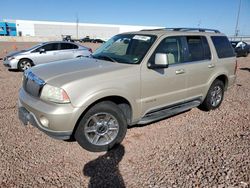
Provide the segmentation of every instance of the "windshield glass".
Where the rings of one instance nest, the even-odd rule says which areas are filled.
[[[41,46],[41,44],[36,44],[38,45],[33,46],[30,48],[26,49],[26,51],[30,51],[35,49]]]
[[[93,53],[92,57],[94,58],[107,60],[110,61],[121,63],[135,64],[139,64],[147,52],[154,42],[157,36],[149,35],[125,34],[120,34],[122,35],[117,35],[113,37],[105,43]]]

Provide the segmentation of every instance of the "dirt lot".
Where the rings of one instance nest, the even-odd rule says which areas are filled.
[[[224,101],[219,109],[211,112],[203,112],[197,109],[193,109],[185,113],[146,126],[130,128],[122,145],[107,153],[91,153],[84,150],[75,142],[66,142],[52,139],[31,126],[25,127],[20,124],[17,115],[17,105],[18,91],[21,86],[22,73],[16,72],[9,72],[0,61],[0,187],[109,187],[215,187],[250,187],[250,59],[250,55],[246,58],[238,58],[239,65],[237,81],[233,88],[226,93]],[[28,47],[32,43],[0,43],[0,58],[6,52],[2,50],[12,50],[15,46],[20,49]]]

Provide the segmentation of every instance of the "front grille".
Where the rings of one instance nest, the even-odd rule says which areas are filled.
[[[23,87],[26,92],[35,97],[39,97],[40,95],[40,93],[45,83],[45,82],[34,74],[33,74],[31,70],[27,70],[26,72],[25,70],[23,81]]]

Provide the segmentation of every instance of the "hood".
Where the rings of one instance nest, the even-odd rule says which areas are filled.
[[[76,59],[67,60],[52,62],[47,64],[43,64],[36,66],[31,69],[33,73],[43,80],[48,83],[52,83],[57,86],[59,86],[67,83],[73,81],[84,78],[89,77],[96,75],[114,71],[128,68],[134,65],[117,63],[108,61],[95,59],[91,58],[78,58]]]
[[[7,57],[9,57],[17,55],[22,54],[28,51],[26,50],[22,50],[18,51],[14,51],[7,54]]]

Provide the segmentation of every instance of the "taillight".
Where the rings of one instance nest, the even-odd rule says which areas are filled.
[[[236,59],[235,68],[234,73],[235,75],[238,67],[238,63]]]
[[[92,49],[90,48],[87,50],[92,53],[93,53]]]

